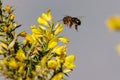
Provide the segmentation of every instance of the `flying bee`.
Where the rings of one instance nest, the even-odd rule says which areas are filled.
[[[69,26],[70,28],[74,25],[76,30],[78,31],[78,26],[81,25],[81,20],[76,17],[66,16],[63,18],[63,23]]]

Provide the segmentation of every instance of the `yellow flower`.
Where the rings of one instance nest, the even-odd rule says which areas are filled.
[[[11,11],[11,7],[12,6],[8,5],[4,7],[6,8],[4,9],[8,12],[6,13],[10,13]]]
[[[41,66],[40,65],[36,65],[35,67],[35,71],[39,73],[41,70]],[[46,63],[45,62],[45,64],[46,64]]]
[[[10,19],[11,21],[15,19],[15,14],[11,14]]]
[[[62,65],[60,64],[63,64],[65,61],[65,55],[59,55],[61,56],[56,56],[57,66],[59,68],[61,68]]]
[[[31,36],[33,40],[33,43],[31,44],[36,43],[37,43],[37,41],[38,37],[42,37],[43,36],[37,36],[34,34],[31,35]]]
[[[38,20],[37,20],[40,24],[45,26],[49,26],[47,21],[43,18],[42,17],[38,17]]]
[[[29,42],[25,39],[26,40],[22,40],[24,41],[22,42],[24,46]]]
[[[9,31],[7,26],[4,26],[4,31],[7,32]]]
[[[16,54],[16,58],[21,61],[24,61],[26,59],[25,52],[21,49],[19,49]]]
[[[8,32],[9,30],[10,32],[13,27],[13,23],[11,22],[8,28]]]
[[[56,60],[49,60],[48,63],[48,68],[55,69],[57,67],[57,63]]]
[[[21,32],[17,35],[19,36],[26,37],[27,33],[24,31],[22,32]]]
[[[17,27],[22,25],[18,25],[18,22],[14,22],[16,23],[13,23],[14,28],[16,28]]]
[[[18,68],[19,64],[18,66],[16,59],[15,61],[15,58],[10,58],[9,64],[9,68],[10,67],[14,69]]]
[[[41,66],[44,68],[46,68],[47,56],[43,56],[41,60]]]
[[[58,46],[54,48],[53,51],[54,52],[58,55],[65,55],[67,50],[67,47],[65,46]]]
[[[22,74],[24,74],[25,70],[24,69],[25,64],[21,62],[18,62],[19,67],[18,72]]]
[[[54,34],[57,35],[61,32],[62,32],[64,28],[63,25],[59,25],[59,23],[56,25],[59,27],[56,27]]]
[[[7,26],[2,27],[4,28],[2,29],[6,32],[12,31],[11,30],[13,27],[13,23],[11,21],[10,24],[7,28]]]
[[[24,73],[24,66],[20,66],[18,70],[19,73]]]
[[[56,56],[56,58],[57,62],[61,64],[62,63],[65,61],[65,55],[59,55],[61,56]]]
[[[26,35],[26,40],[30,41],[28,42],[32,44],[33,42],[34,44],[34,41],[31,35],[29,34]]]
[[[61,72],[59,73],[58,73],[54,76],[53,77],[51,80],[62,80],[63,76],[63,73]]]
[[[110,17],[106,22],[107,25],[109,29],[113,31],[114,30],[120,30],[120,16],[112,16],[114,17]]]
[[[42,14],[42,18],[43,18],[48,21],[52,21],[52,18],[50,8],[47,12]]]
[[[71,69],[75,67],[74,63],[75,59],[75,56],[74,55],[70,55],[65,58],[65,63],[64,64],[66,68],[70,68]]]
[[[65,37],[59,37],[59,40],[64,43],[67,44],[69,43],[69,39]]]
[[[42,37],[43,37],[42,31],[34,25],[32,27],[31,25],[32,34],[36,39]]]
[[[54,38],[50,40],[48,44],[48,48],[50,49],[55,47],[58,43],[58,39],[56,38]]]
[[[27,34],[25,38],[26,38],[27,41],[31,44],[37,43],[37,41],[35,37],[35,35],[33,35]]]
[[[31,27],[32,33],[39,35],[38,34],[40,35],[42,33],[41,30],[34,25],[32,26]]]
[[[54,36],[51,32],[50,30],[46,30],[46,36],[48,39],[49,40],[53,38]]]

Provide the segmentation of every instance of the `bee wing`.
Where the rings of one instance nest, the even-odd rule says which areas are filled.
[[[59,20],[57,21],[60,22],[64,20],[62,19],[66,16],[68,16],[70,15],[66,15],[62,16],[63,17]]]

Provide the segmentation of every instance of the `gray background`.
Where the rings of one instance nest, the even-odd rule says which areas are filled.
[[[16,19],[19,23],[24,25],[22,27],[18,29],[18,31],[27,30],[30,34],[30,28],[28,27],[34,24],[37,24],[37,17],[41,15],[41,13],[46,11],[49,7],[51,9],[53,17],[56,22],[61,19],[66,15],[77,16],[84,16],[81,20],[83,25],[79,26],[79,32],[75,31],[74,27],[70,29],[66,27],[65,28],[62,34],[70,38],[70,43],[68,46],[68,53],[74,53],[76,56],[76,66],[77,66],[67,79],[70,80],[120,80],[120,57],[117,53],[115,49],[116,45],[120,43],[120,32],[113,32],[111,33],[108,29],[105,24],[105,20],[111,16],[116,14],[120,14],[120,0],[3,0],[3,3],[12,5],[16,7],[16,12],[15,10],[16,15]]]

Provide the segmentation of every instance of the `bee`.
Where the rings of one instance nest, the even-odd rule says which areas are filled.
[[[74,25],[76,30],[78,31],[78,26],[81,25],[81,20],[76,17],[66,16],[63,18],[63,23],[69,26],[70,28]]]

